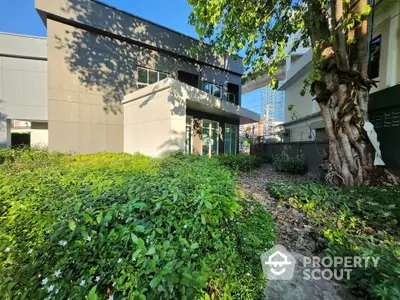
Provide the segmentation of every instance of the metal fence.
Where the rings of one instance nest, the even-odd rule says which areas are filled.
[[[306,142],[278,143],[261,143],[253,145],[252,144],[251,151],[252,154],[262,153],[266,153],[272,155],[280,154],[284,153],[290,156],[295,157],[299,156],[303,158],[307,165],[308,172],[314,174],[319,174],[319,166],[323,158],[326,154],[328,147],[328,142],[320,142],[308,141]]]

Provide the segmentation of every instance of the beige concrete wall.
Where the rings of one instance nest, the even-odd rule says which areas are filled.
[[[42,13],[50,13],[65,19],[72,20],[81,24],[92,27],[136,41],[181,55],[189,57],[193,57],[198,60],[203,61],[215,66],[228,69],[239,73],[243,73],[243,67],[240,59],[236,60],[233,57],[218,55],[211,52],[208,46],[199,44],[197,40],[193,39],[182,34],[143,19],[121,11],[90,0],[60,0],[56,1],[42,0],[35,0],[35,7]],[[194,55],[191,50],[192,46],[198,49]]]
[[[184,150],[185,144],[185,136],[186,114],[175,114],[174,110],[176,106],[171,95],[171,88],[166,88],[154,94],[145,94],[124,105],[124,152],[133,153],[137,152],[155,157],[161,156],[166,152],[178,150]],[[185,112],[185,106],[181,107]]]
[[[308,92],[303,96],[300,95],[300,91],[301,91],[304,85],[303,80],[309,75],[306,74],[298,80],[285,91],[285,122],[292,121],[291,114],[288,109],[289,105],[294,105],[294,109],[296,110],[296,117],[304,117],[312,113],[315,109],[315,105],[312,100],[313,98]]]
[[[137,67],[140,66],[165,72],[175,79],[178,75],[178,69],[197,74],[205,81],[211,81],[221,85],[228,81],[240,85],[240,77],[227,72],[191,63],[185,60],[152,50],[127,43],[48,19],[47,23],[48,39],[48,53],[49,145],[49,149],[68,152],[88,153],[102,151],[123,152],[123,115],[121,101],[124,95],[137,90]]]

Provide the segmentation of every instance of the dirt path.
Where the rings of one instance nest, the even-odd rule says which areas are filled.
[[[319,241],[316,233],[312,231],[311,219],[301,212],[287,205],[280,205],[276,199],[269,195],[266,189],[266,182],[274,180],[303,180],[308,178],[302,176],[298,176],[279,173],[275,172],[271,165],[266,165],[261,168],[248,173],[242,173],[239,177],[239,184],[245,193],[250,194],[266,208],[272,215],[274,219],[277,238],[277,243],[282,245],[290,251],[298,252],[304,255],[310,255],[319,252]]]
[[[243,193],[250,194],[266,208],[272,215],[274,219],[277,239],[277,244],[282,245],[295,256],[297,260],[296,267],[293,279],[289,281],[269,281],[265,290],[265,300],[356,300],[346,290],[343,285],[333,280],[311,280],[305,281],[303,278],[303,269],[302,262],[305,256],[321,256],[323,240],[313,228],[311,219],[301,212],[287,204],[281,204],[266,191],[266,182],[274,180],[303,180],[308,178],[301,176],[296,176],[278,173],[274,171],[272,165],[266,165],[261,168],[248,173],[242,173],[239,177],[238,181]]]

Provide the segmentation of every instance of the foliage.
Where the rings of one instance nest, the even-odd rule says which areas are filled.
[[[259,167],[260,167],[263,162],[261,158],[260,157],[256,155],[240,154],[232,155],[234,154],[223,154],[221,155],[215,156],[215,158],[219,163],[221,165],[227,167],[233,171],[235,172],[242,171],[247,172]]]
[[[272,157],[274,167],[277,171],[282,172],[293,174],[305,174],[307,171],[307,166],[305,162],[302,158],[298,156],[294,157],[291,157],[286,154],[278,154]]]
[[[101,153],[93,155],[72,155],[36,153],[13,153],[7,157],[15,157],[13,164],[9,158],[1,167],[0,186],[0,298],[5,299],[42,299],[46,297],[53,299],[105,299],[111,297],[118,299],[207,299],[214,297],[244,299],[255,299],[265,284],[259,262],[250,263],[246,260],[251,254],[251,248],[242,246],[243,235],[248,233],[250,223],[271,218],[266,212],[248,213],[247,206],[238,203],[234,178],[228,170],[219,166],[217,160],[176,154],[158,160],[139,155]],[[265,232],[254,232],[255,253],[264,246],[269,247],[274,239],[270,221],[264,226]],[[243,219],[242,214],[246,216],[248,222],[234,222]]]
[[[273,161],[273,156],[271,154],[264,152],[259,152],[261,153],[257,153],[253,154],[255,155],[264,163],[271,164]]]
[[[310,182],[271,182],[267,184],[268,191],[282,201],[288,202],[314,218],[315,224],[327,241],[325,253],[332,256],[349,256],[376,257],[380,258],[377,268],[371,265],[366,268],[356,268],[351,273],[350,281],[345,282],[354,293],[362,293],[361,297],[378,297],[382,299],[398,299],[400,294],[398,288],[400,284],[400,244],[398,237],[400,233],[398,223],[400,219],[400,208],[398,200],[400,196],[400,188],[395,186],[363,187],[356,187],[341,189],[334,189],[321,184]]]

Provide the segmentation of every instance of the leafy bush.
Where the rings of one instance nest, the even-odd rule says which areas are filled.
[[[218,161],[220,165],[227,167],[233,171],[236,172],[240,171],[247,172],[252,170],[261,166],[263,162],[261,158],[260,157],[255,155],[241,154],[234,155],[226,154],[223,154],[213,157]]]
[[[305,174],[307,171],[307,166],[304,161],[299,157],[291,157],[285,154],[280,154],[273,156],[273,162],[274,166],[277,171],[286,173],[295,174]]]
[[[54,299],[106,299],[112,297],[116,299],[200,299],[216,297],[242,299],[255,299],[261,292],[265,282],[258,259],[249,264],[248,258],[254,243],[255,255],[264,247],[269,248],[274,239],[269,215],[257,209],[249,213],[247,205],[238,204],[234,178],[231,173],[218,165],[216,160],[191,156],[168,156],[162,159],[153,159],[140,155],[99,153],[95,155],[67,155],[57,154],[58,161],[49,153],[49,164],[28,170],[15,169],[9,164],[7,170],[19,171],[12,174],[1,173],[0,183],[0,298],[5,299],[42,299],[46,297]],[[254,231],[249,245],[242,242],[252,227],[248,224],[256,224],[266,221],[262,232]],[[19,157],[13,161],[20,166],[30,166],[32,159]]]
[[[258,153],[254,154],[261,160],[261,162],[265,163],[270,164],[273,162],[273,156],[271,154],[263,152]]]
[[[376,268],[370,265],[366,268],[357,268],[352,271],[350,280],[345,283],[356,293],[361,293],[361,297],[378,297],[382,299],[399,299],[400,295],[400,243],[396,237],[400,236],[398,221],[400,217],[399,201],[400,197],[400,187],[396,186],[364,187],[350,187],[342,189],[336,189],[311,182],[294,182],[282,181],[268,183],[267,188],[269,192],[281,200],[286,201],[300,209],[313,218],[320,229],[327,242],[325,253],[331,256],[346,256],[379,257],[379,262]]]

